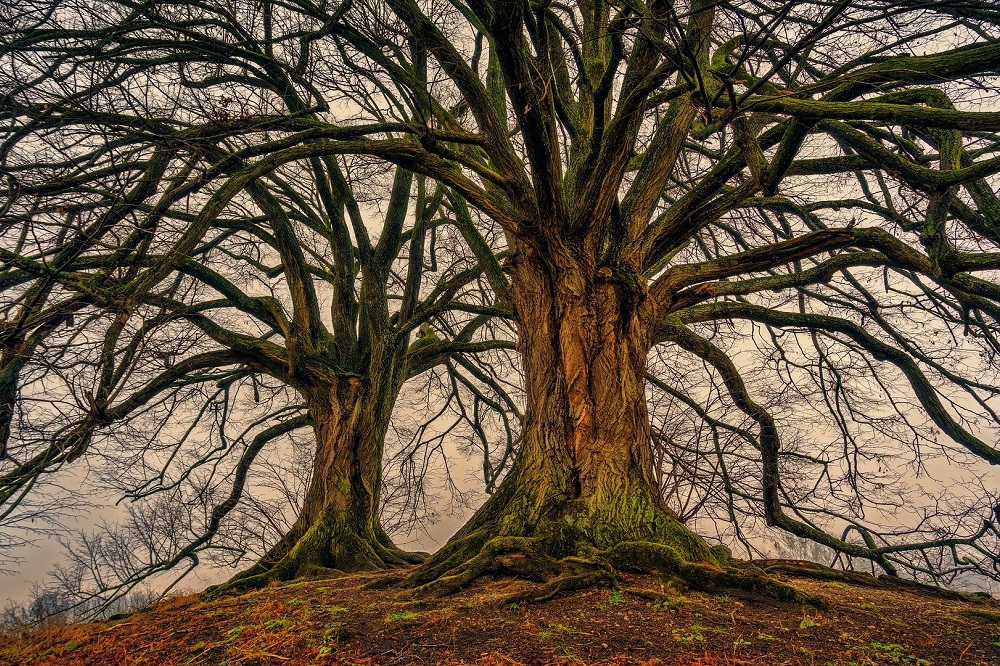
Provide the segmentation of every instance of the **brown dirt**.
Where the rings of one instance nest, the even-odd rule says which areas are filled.
[[[484,666],[528,664],[638,664],[739,665],[880,666],[885,664],[1000,665],[1000,603],[986,599],[961,600],[918,589],[884,589],[808,579],[784,572],[779,578],[829,602],[830,609],[672,589],[650,576],[625,577],[624,585],[650,597],[596,587],[527,607],[504,607],[501,599],[525,589],[528,583],[511,579],[487,580],[462,593],[442,598],[417,598],[408,590],[371,588],[380,578],[368,575],[294,582],[204,603],[195,595],[161,602],[155,608],[109,623],[50,625],[24,635],[0,637],[0,663],[13,666],[136,665],[332,665],[477,664]]]

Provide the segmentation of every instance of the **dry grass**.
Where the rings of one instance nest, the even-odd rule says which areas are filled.
[[[806,665],[811,666],[880,666],[889,664],[992,665],[1000,664],[1000,604],[991,600],[961,601],[917,590],[868,588],[785,576],[785,580],[830,602],[828,611],[796,605],[675,590],[648,576],[629,578],[628,584],[643,596],[596,587],[529,607],[504,607],[498,602],[528,584],[506,579],[487,581],[463,593],[439,599],[421,599],[402,589],[370,589],[371,575],[298,582],[205,603],[193,595],[171,599],[150,610],[115,622],[80,625],[52,624],[27,634],[0,638],[0,663],[13,666],[266,665],[330,665],[475,664],[481,666],[515,666],[523,664],[690,666]]]

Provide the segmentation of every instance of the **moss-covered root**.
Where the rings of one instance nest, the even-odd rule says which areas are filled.
[[[470,553],[476,540],[470,540],[467,547],[455,552],[445,560],[444,566],[455,565],[446,569],[440,565],[433,567],[433,571],[440,574],[418,587],[418,592],[433,594],[450,594],[463,589],[480,577],[488,574],[511,575],[539,582],[545,582],[561,573],[559,562],[542,551],[543,541],[539,538],[508,536],[500,536],[488,540],[477,550]],[[417,582],[426,579],[426,574],[417,571],[412,579]]]
[[[735,592],[782,601],[808,604],[825,610],[829,605],[821,598],[806,594],[791,586],[776,580],[755,567],[740,568],[715,566],[711,564],[685,561],[673,547],[657,543],[636,541],[622,543],[602,553],[616,570],[660,574],[699,590],[715,593]]]
[[[504,603],[544,602],[562,592],[577,590],[600,584],[619,585],[618,571],[656,574],[696,589],[714,593],[735,593],[827,608],[826,602],[772,578],[756,567],[732,568],[724,552],[714,553],[712,562],[697,562],[687,559],[674,547],[660,543],[644,541],[626,541],[600,552],[588,544],[581,544],[577,550],[580,554],[557,559],[549,555],[551,545],[542,537],[501,536],[489,539],[476,548],[480,540],[470,534],[460,548],[454,548],[444,560],[431,568],[437,576],[417,587],[422,593],[449,594],[465,588],[483,575],[511,575],[538,582],[540,586],[505,599]],[[410,584],[427,579],[427,571],[419,569],[409,577]]]
[[[226,582],[206,588],[200,595],[204,601],[210,601],[226,595],[241,594],[265,587],[277,578],[268,571],[247,576],[245,571]]]
[[[512,604],[539,603],[549,600],[561,593],[574,591],[605,584],[616,588],[619,582],[618,578],[613,572],[603,569],[592,569],[580,571],[568,571],[535,588],[505,598],[502,603],[506,605]]]
[[[385,534],[375,534],[374,538],[364,538],[354,531],[345,529],[335,521],[323,521],[311,527],[280,560],[270,567],[259,563],[225,583],[205,590],[204,597],[213,598],[224,594],[241,593],[263,587],[275,581],[286,581],[299,578],[342,575],[346,572],[377,571],[393,566],[421,563],[428,556],[424,553],[409,553],[394,546]]]

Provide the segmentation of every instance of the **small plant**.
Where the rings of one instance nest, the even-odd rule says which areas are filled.
[[[608,599],[608,603],[613,606],[619,606],[625,602],[624,593],[620,590],[614,590]]]
[[[995,640],[991,644],[995,647],[1000,648],[1000,636],[997,636]]]
[[[890,663],[896,663],[913,664],[916,666],[926,666],[932,663],[928,660],[919,658],[912,654],[907,646],[895,643],[885,644],[875,641],[869,645],[875,650],[889,659]]]
[[[331,623],[326,626],[322,637],[324,646],[328,646],[332,644],[338,644],[348,637],[348,633],[340,623]]]
[[[64,652],[68,653],[74,651],[82,645],[82,642],[75,641],[71,641],[66,644],[64,648]]]
[[[671,610],[675,610],[680,608],[687,604],[689,600],[683,596],[679,596],[674,598],[669,598],[661,599],[652,605],[655,607]]]
[[[318,657],[322,658],[331,655],[333,652],[333,648],[329,646],[324,645],[319,647],[318,652]]]
[[[683,643],[702,642],[704,639],[704,635],[705,627],[699,624],[692,624],[687,630],[679,629],[672,630],[672,634],[675,641]]]
[[[419,615],[418,613],[411,611],[402,611],[404,612],[390,613],[386,616],[385,623],[391,623],[401,621],[411,621],[416,619]]]
[[[276,618],[265,621],[265,628],[272,631],[283,630],[291,625],[291,621],[287,619],[281,618]]]
[[[539,632],[539,638],[544,639],[548,639],[557,634],[580,634],[581,632],[573,627],[564,625],[559,623],[550,623],[547,629]]]
[[[560,646],[554,650],[554,656],[561,660],[571,663],[580,663],[576,660],[572,646]]]
[[[516,602],[512,602],[512,603],[507,604],[506,608],[509,610],[517,610],[520,608],[520,604]]]
[[[878,610],[876,605],[872,603],[866,603],[861,607],[865,610],[869,611],[874,612]]]
[[[731,595],[725,594],[720,597],[721,602],[728,602],[732,600],[732,599]]]
[[[230,629],[227,633],[227,637],[226,641],[231,642],[237,639],[241,634],[246,627],[244,626],[237,626]]]
[[[775,636],[771,634],[762,632],[757,634],[757,638],[761,640],[771,641],[778,640]]]
[[[305,603],[302,599],[294,598],[286,602],[288,606],[299,606],[304,604]]]
[[[348,607],[332,605],[325,608],[327,612],[333,614],[346,613],[350,611]]]
[[[733,644],[735,650],[742,646],[749,646],[753,644],[749,641],[745,640],[741,635],[735,639]]]
[[[799,629],[808,629],[817,626],[817,623],[813,619],[808,617],[804,617],[799,624]]]

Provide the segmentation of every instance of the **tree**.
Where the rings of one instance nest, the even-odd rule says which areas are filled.
[[[315,442],[311,476],[295,522],[255,565],[232,582],[243,587],[328,567],[353,572],[423,559],[395,548],[380,521],[383,449],[393,407],[404,382],[445,361],[457,380],[491,395],[490,371],[475,371],[478,355],[512,346],[491,318],[495,310],[476,260],[452,228],[454,196],[425,177],[360,158],[347,162],[322,146],[282,137],[282,116],[308,118],[307,105],[293,89],[291,72],[272,70],[255,82],[218,74],[207,94],[201,92],[201,62],[137,57],[130,26],[104,34],[65,6],[36,18],[28,7],[4,39],[4,173],[11,188],[5,202],[0,260],[3,324],[0,340],[0,504],[4,517],[17,517],[27,495],[46,475],[87,455],[102,459],[107,483],[132,500],[166,494],[176,510],[133,511],[133,522],[148,529],[134,541],[122,537],[114,553],[128,558],[126,544],[138,545],[147,558],[113,582],[124,592],[144,578],[219,548],[217,535],[246,494],[262,450],[302,429],[311,429]],[[111,5],[98,26],[128,18]],[[286,91],[280,99],[255,95],[263,85]],[[166,82],[180,68],[179,84]]]
[[[946,569],[993,566],[997,529],[990,511],[970,534],[947,533],[927,539],[879,538],[858,519],[863,483],[850,488],[846,519],[860,539],[823,531],[824,508],[802,502],[789,473],[808,463],[824,468],[866,458],[875,438],[924,446],[927,434],[942,433],[939,450],[995,464],[1000,455],[981,432],[995,432],[996,270],[1000,114],[976,109],[973,91],[994,90],[1000,62],[996,7],[978,0],[877,2],[607,2],[543,3],[457,1],[444,5],[404,0],[334,4],[293,2],[112,4],[128,15],[106,39],[136,57],[215,64],[219,74],[196,79],[205,91],[232,78],[256,82],[286,71],[286,86],[257,86],[275,96],[299,90],[308,113],[251,118],[302,151],[376,156],[442,182],[503,228],[507,253],[502,261],[482,251],[471,216],[458,222],[499,300],[510,304],[518,335],[526,398],[521,443],[512,469],[486,504],[412,579],[442,590],[464,585],[487,571],[511,571],[551,582],[539,595],[608,576],[608,567],[666,570],[700,585],[765,585],[751,574],[729,569],[726,549],[713,549],[668,511],[657,479],[647,403],[647,361],[653,348],[679,366],[695,358],[740,421],[729,424],[705,408],[699,396],[662,380],[657,384],[713,429],[728,427],[750,450],[739,454],[759,493],[726,487],[757,506],[769,524],[894,572],[902,565],[920,569],[905,555],[943,548],[954,554]],[[762,387],[733,359],[740,350],[726,331],[765,348],[770,362],[756,369],[806,396],[839,431],[844,449],[785,444],[774,407],[753,393]],[[892,399],[901,394],[886,376],[905,382],[908,402],[889,416],[857,409],[861,385]],[[905,328],[916,323],[952,336],[957,362]]]
[[[414,96],[436,93],[442,111],[422,129],[421,148],[478,178],[474,184],[441,170],[436,173],[503,226],[511,252],[505,263],[525,376],[527,402],[522,444],[514,467],[497,492],[460,532],[415,575],[447,590],[490,570],[517,570],[542,579],[567,568],[555,559],[569,555],[638,568],[661,567],[705,584],[733,582],[714,568],[727,560],[676,521],[664,505],[655,478],[645,391],[647,358],[655,344],[702,360],[749,424],[760,482],[759,502],[768,523],[895,572],[906,550],[965,546],[988,563],[996,530],[990,510],[978,514],[986,523],[965,535],[880,544],[861,526],[861,543],[825,533],[788,492],[781,459],[803,453],[784,449],[775,417],[751,393],[736,363],[709,335],[720,323],[752,321],[769,329],[777,367],[796,367],[779,333],[802,330],[821,357],[815,376],[822,380],[850,371],[874,379],[893,367],[933,426],[977,458],[996,464],[999,452],[980,438],[951,391],[966,392],[984,427],[995,428],[994,383],[981,380],[995,354],[994,229],[997,113],[956,108],[967,86],[990,86],[1000,67],[996,8],[977,2],[946,3],[937,12],[920,3],[754,3],[752,11],[736,3],[582,3],[567,5],[470,2],[439,14],[408,0],[387,0],[397,20],[433,55],[442,82],[426,93],[383,66],[387,79]],[[906,324],[926,318],[945,331],[963,330],[961,367],[946,365],[932,346],[907,333]],[[809,176],[837,174],[850,194],[806,191]],[[863,414],[844,417],[844,444],[861,448],[851,429],[875,420]],[[340,33],[377,67],[382,64],[375,50],[345,27]],[[835,416],[847,389],[827,383],[820,394]],[[594,579],[593,570],[554,579],[555,588]],[[958,554],[949,566],[970,564]],[[888,45],[870,35],[893,35]]]

